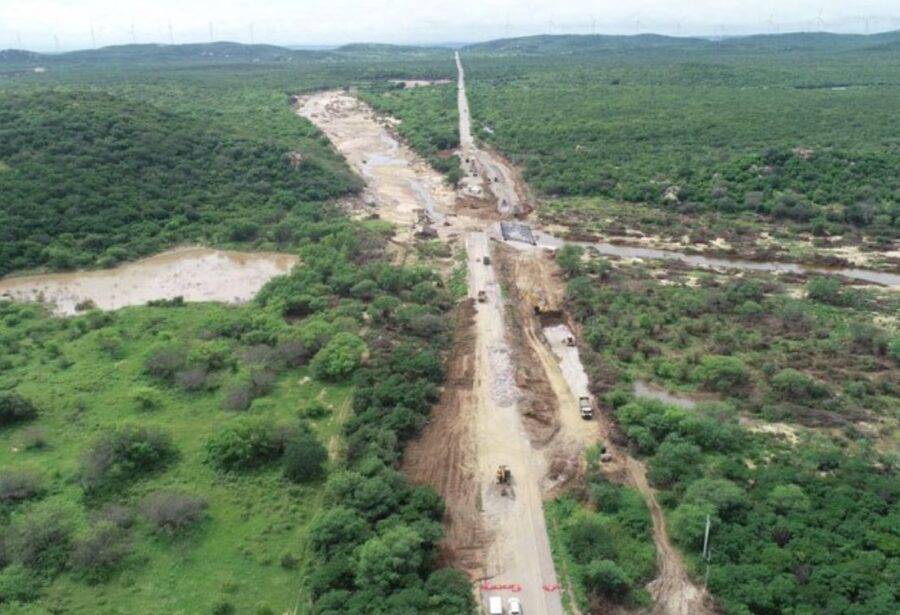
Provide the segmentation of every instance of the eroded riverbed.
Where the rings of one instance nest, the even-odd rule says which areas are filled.
[[[46,304],[58,315],[73,315],[88,302],[101,309],[112,310],[128,306],[141,305],[153,300],[173,299],[179,296],[190,302],[210,301],[238,303],[250,300],[273,277],[287,273],[297,262],[297,257],[291,254],[262,252],[252,253],[218,250],[201,247],[188,247],[173,250],[111,269],[10,277],[0,280],[0,298],[18,301],[39,301]]]

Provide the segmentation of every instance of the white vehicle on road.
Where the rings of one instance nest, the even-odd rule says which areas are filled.
[[[489,611],[489,615],[503,615],[503,607],[502,598],[499,596],[491,596],[488,600]]]
[[[512,597],[508,599],[508,611],[509,615],[522,615],[523,612],[520,600],[516,597]]]

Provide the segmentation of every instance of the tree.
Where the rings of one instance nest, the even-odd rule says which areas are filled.
[[[207,506],[206,500],[201,497],[177,491],[157,491],[147,495],[141,502],[140,507],[141,513],[157,533],[165,535],[172,535],[182,532],[203,520]]]
[[[37,409],[32,402],[17,393],[16,392],[0,392],[0,427],[3,427],[25,421],[33,420],[38,414]]]
[[[721,518],[728,518],[747,505],[748,498],[743,489],[731,481],[723,478],[701,478],[691,483],[687,489],[682,501],[688,504],[694,504],[702,507],[709,505]]]
[[[425,560],[422,537],[411,526],[399,525],[386,531],[383,535],[371,538],[359,548],[355,569],[357,584],[362,588],[371,589],[383,594],[411,584],[417,578],[417,574]]]
[[[88,535],[75,540],[70,560],[70,566],[75,573],[91,582],[99,582],[108,578],[131,552],[131,546],[126,531],[111,523],[104,523],[93,529]]]
[[[569,551],[578,563],[585,564],[593,560],[608,559],[615,559],[615,549],[613,538],[604,521],[599,515],[585,511],[580,511],[567,522],[566,540]]]
[[[359,366],[366,347],[365,342],[357,335],[346,332],[342,332],[335,335],[315,356],[311,362],[312,371],[320,380],[334,381],[346,379]]]
[[[309,428],[301,428],[298,433],[287,441],[284,448],[283,460],[284,474],[290,481],[299,483],[312,481],[321,478],[324,474],[324,468],[328,458],[328,451],[319,441]]]
[[[574,244],[567,244],[557,251],[556,260],[568,277],[573,278],[581,274],[582,268],[582,258],[584,251],[582,247]]]
[[[259,467],[274,461],[281,455],[284,449],[284,443],[276,426],[270,419],[252,417],[242,417],[231,422],[208,438],[205,445],[205,459],[219,470],[230,471],[246,470]]]
[[[118,488],[128,482],[148,474],[162,470],[177,459],[178,453],[168,433],[155,428],[132,426],[123,426],[107,432],[100,436],[83,456],[81,464],[81,483],[87,493],[94,494]]]
[[[587,589],[594,594],[615,600],[620,600],[630,591],[631,581],[623,570],[614,562],[606,559],[591,561],[584,569],[584,582]]]
[[[697,550],[702,549],[705,532],[707,515],[715,519],[715,508],[709,504],[699,504],[683,503],[672,512],[670,518],[670,524],[673,538],[680,544],[686,548]]]
[[[309,531],[310,541],[313,549],[321,556],[325,558],[331,558],[338,553],[348,553],[364,542],[370,535],[369,525],[361,515],[353,510],[344,506],[338,506],[329,509],[327,513],[318,516],[312,523]]]
[[[778,514],[788,515],[795,513],[806,512],[810,507],[810,500],[802,488],[795,484],[786,484],[782,485],[776,485],[769,494],[768,501]]]
[[[727,356],[707,356],[702,359],[699,366],[694,370],[694,377],[707,389],[718,392],[726,393],[737,387],[746,383],[748,378],[745,365],[739,358]]]

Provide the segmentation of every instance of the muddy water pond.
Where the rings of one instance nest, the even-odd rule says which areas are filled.
[[[141,305],[153,300],[173,299],[179,296],[190,302],[210,301],[238,303],[250,300],[266,282],[276,276],[289,272],[298,260],[296,256],[282,253],[248,253],[197,247],[187,247],[169,251],[138,261],[107,270],[82,271],[0,278],[0,299],[45,302],[57,315],[74,315],[78,305],[90,301],[99,309],[112,310],[128,306]]]

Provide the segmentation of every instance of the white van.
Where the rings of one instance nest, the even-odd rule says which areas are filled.
[[[502,598],[499,596],[492,596],[488,598],[489,615],[503,615],[503,607]]]
[[[508,611],[509,615],[521,615],[523,613],[520,600],[516,597],[512,597],[508,599]]]

